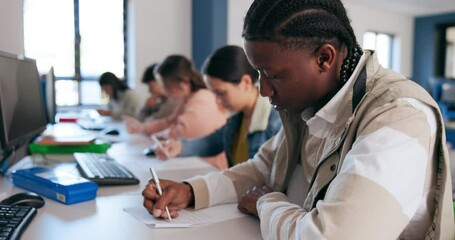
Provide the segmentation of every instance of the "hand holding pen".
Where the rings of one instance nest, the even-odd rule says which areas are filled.
[[[156,187],[158,191],[158,195],[159,193],[160,197],[163,193],[161,188],[159,179],[156,173],[153,168],[149,168],[149,169],[156,184]],[[168,216],[169,221],[172,221],[171,215],[167,206],[166,205],[165,209]]]
[[[177,182],[169,180],[162,179],[158,179],[159,183],[155,181],[150,180],[143,190],[142,194],[144,198],[144,202],[143,204],[149,213],[156,217],[163,217],[163,211],[166,211],[167,206],[173,219],[179,216],[179,210],[186,208],[190,206],[194,206],[194,195],[193,190],[190,184]],[[164,189],[163,195],[158,194],[158,184],[163,191]],[[152,174],[152,176],[154,171],[150,170]]]
[[[168,159],[172,156],[169,153],[162,144],[157,138],[155,135],[151,135],[151,138],[153,142],[157,145],[157,148],[155,149],[161,149],[159,150],[163,155],[164,153],[165,158]]]
[[[181,141],[177,140],[169,139],[163,143],[159,146],[155,148],[155,154],[157,158],[163,160],[167,160],[170,158],[177,157],[182,152],[183,148],[183,144]]]

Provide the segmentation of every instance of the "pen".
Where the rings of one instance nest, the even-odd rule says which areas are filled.
[[[149,169],[156,184],[157,189],[160,196],[162,195],[162,190],[160,184],[159,179],[156,173],[153,168],[149,168]],[[168,208],[167,205],[165,209],[169,219],[169,221],[172,221],[172,219]]]
[[[155,135],[151,135],[151,138],[158,146],[159,147],[162,149],[163,153],[168,159],[170,158],[170,154],[168,152],[164,147],[160,141],[159,141]]]

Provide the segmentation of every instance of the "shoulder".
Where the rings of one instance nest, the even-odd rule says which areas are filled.
[[[215,96],[210,90],[206,89],[200,89],[198,90],[192,94],[191,98],[194,99],[202,99],[211,98],[215,98]]]
[[[189,103],[199,102],[200,104],[201,102],[208,103],[216,103],[216,97],[210,90],[204,89],[200,89],[192,94],[190,98],[188,100]]]
[[[123,98],[135,99],[138,98],[138,95],[134,90],[130,89],[125,89],[127,90],[123,91],[121,95],[123,96]]]

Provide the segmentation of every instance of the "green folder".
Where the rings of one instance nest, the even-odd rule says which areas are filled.
[[[102,153],[106,153],[108,149],[111,145],[111,143],[105,142],[96,142],[88,144],[80,145],[46,145],[33,143],[29,145],[29,149],[31,154],[71,154],[77,152],[81,152]]]

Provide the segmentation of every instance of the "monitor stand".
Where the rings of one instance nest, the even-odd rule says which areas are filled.
[[[4,150],[1,150],[1,158],[2,156],[0,163],[0,173],[1,175],[5,175],[10,167],[28,155],[28,153],[29,143],[26,143],[17,148],[9,153]]]

